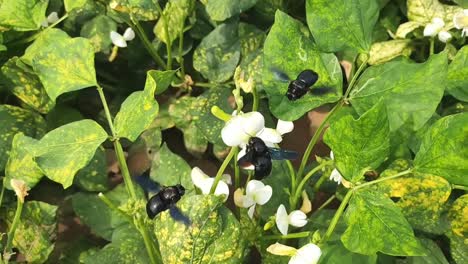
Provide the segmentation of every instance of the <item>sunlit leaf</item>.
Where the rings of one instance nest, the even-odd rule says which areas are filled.
[[[391,40],[389,41],[379,42],[372,45],[370,50],[368,63],[371,65],[375,65],[384,63],[393,59],[399,56],[403,56],[408,57],[411,53],[412,49],[410,45],[411,41],[409,40]]]
[[[197,127],[194,123],[191,123],[187,128],[183,130],[184,134],[184,144],[187,149],[191,154],[196,156],[199,157],[207,150],[208,146],[208,141],[205,136],[202,130]]]
[[[152,20],[156,20],[159,16],[158,7],[157,9],[157,4],[161,4],[151,0],[110,0],[109,6],[113,9],[117,11],[128,15],[129,16],[134,16],[136,19],[146,21]]]
[[[253,25],[241,22],[238,29],[241,48],[241,55],[243,59],[247,56],[252,52],[262,47],[266,36],[265,32],[259,29]]]
[[[37,201],[29,201],[24,204],[21,219],[16,230],[13,240],[13,246],[16,247],[28,263],[44,263],[54,248],[54,242],[56,235],[56,230],[57,226],[56,217],[57,206]],[[10,222],[13,218],[14,210],[9,210]]]
[[[45,14],[49,0],[4,0],[0,2],[0,26],[8,28],[17,31],[27,31],[36,30],[40,28],[41,24],[46,18]]]
[[[110,36],[110,31],[117,31],[117,23],[109,17],[104,15],[99,15],[94,18],[83,25],[81,29],[80,35],[83,37],[88,38],[92,45],[93,45],[96,52],[100,51],[107,52],[109,49],[112,43]]]
[[[379,8],[376,0],[337,0],[333,1],[321,0],[306,0],[306,6],[307,24],[314,38],[321,50],[330,52],[334,52],[349,48],[354,49],[361,53],[368,53],[372,42],[372,37],[373,29],[379,15]]]
[[[460,237],[466,238],[468,235],[468,194],[465,194],[457,199],[452,205],[449,212],[449,216],[451,227],[452,232],[456,235]]]
[[[170,186],[178,184],[182,184],[186,189],[192,189],[193,185],[191,179],[191,169],[184,159],[175,154],[168,148],[166,144],[165,143],[155,155],[152,162],[151,171],[150,175],[151,179],[165,186]]]
[[[54,102],[59,95],[67,92],[74,91],[97,85],[94,67],[94,48],[87,39],[81,38],[68,38],[41,48],[33,59],[32,65],[35,72],[37,73],[49,96]]]
[[[107,174],[107,164],[106,155],[105,151],[103,147],[98,147],[90,163],[82,169],[78,171],[74,179],[74,183],[85,190],[90,191],[104,191],[109,189],[108,179]]]
[[[82,120],[65,125],[53,130],[48,133],[36,144],[32,146],[30,150],[33,154],[35,160],[47,177],[56,182],[61,183],[65,189],[70,186],[77,171],[87,165],[91,160],[97,148],[106,140],[108,136],[104,129],[94,121],[90,120]]]
[[[1,69],[2,73],[5,77],[11,92],[32,108],[41,113],[46,113],[54,107],[54,102],[51,101],[47,94],[38,77],[30,67],[22,62],[18,57],[13,57],[4,64]]]
[[[352,252],[346,249],[343,245],[341,241],[336,241],[328,244],[323,248],[322,256],[320,257],[319,264],[336,264],[349,263],[370,264],[375,264],[377,260],[377,254],[371,255],[364,255]]]
[[[232,76],[240,58],[240,43],[238,39],[237,23],[229,22],[231,23],[222,24],[217,27],[204,38],[194,52],[193,59],[193,67],[206,78],[213,82],[223,82],[227,80]]]
[[[172,1],[168,1],[163,11],[164,16],[159,19],[154,29],[156,36],[165,43],[172,43],[175,39],[179,38],[180,34],[184,32],[184,27],[186,18],[193,12],[194,8],[194,1],[190,0],[174,0]],[[166,26],[168,31],[166,35]]]
[[[31,45],[29,45],[24,54],[21,58],[22,61],[31,66],[33,65],[33,59],[46,47],[51,46],[58,42],[66,41],[69,37],[66,32],[62,30],[54,28],[50,28],[50,29],[42,31]]]
[[[449,65],[448,70],[448,83],[447,88],[448,92],[456,98],[462,101],[468,102],[468,78],[465,77],[468,76],[468,46],[463,46],[457,53],[451,64]]]
[[[468,170],[468,148],[464,147],[468,144],[468,113],[462,113],[445,117],[439,120],[426,132],[422,143],[414,160],[415,171],[432,174],[444,177],[450,182],[454,184],[460,184],[468,186],[468,177],[466,177]]]
[[[238,15],[248,9],[254,6],[258,0],[234,0],[236,1],[228,0],[202,0],[203,4],[206,6],[206,10],[210,17],[212,19],[216,21],[223,21],[231,17]]]
[[[389,127],[386,110],[383,104],[379,103],[355,121],[351,114],[344,117],[333,123],[327,131],[324,137],[324,142],[331,147],[334,154],[335,164],[342,176],[353,183],[362,179],[364,173],[369,170],[376,169],[385,159],[389,153],[390,144],[389,137]]]
[[[382,99],[387,111],[391,131],[395,131],[406,123],[411,123],[413,130],[416,130],[423,126],[435,111],[443,95],[443,92],[446,85],[447,65],[447,54],[444,52],[439,54],[431,56],[427,62],[423,63],[414,63],[407,60],[397,60],[388,62],[381,65],[370,67],[362,74],[357,83],[350,96],[350,100],[353,106],[359,114],[362,114],[372,107]]]
[[[457,6],[451,5],[446,5],[437,0],[407,0],[407,8],[408,10],[407,15],[409,20],[419,22],[425,24],[430,23],[433,18],[439,18],[443,19],[447,23],[452,22],[453,16],[456,12],[462,11],[462,8]]]
[[[263,73],[263,86],[269,98],[269,103],[270,109],[275,116],[283,120],[296,120],[310,110],[324,104],[337,101],[341,97],[342,89],[342,74],[340,66],[337,59],[334,54],[323,53],[319,52],[308,33],[307,29],[300,23],[281,11],[277,11],[274,24],[270,31],[264,44]],[[289,82],[278,78],[278,70],[287,75],[291,80],[295,79],[299,73],[307,69],[313,70],[318,73],[319,77],[318,81],[311,89],[319,87],[327,89],[324,94],[318,94],[308,93],[301,98],[295,101],[290,101],[286,96],[286,94]]]
[[[414,235],[411,227],[397,206],[389,198],[378,192],[367,189],[364,189],[354,192],[345,215],[348,225],[346,230],[341,239],[345,247],[353,252],[368,255],[380,252],[390,255],[403,256],[417,256],[424,255],[425,252]]]

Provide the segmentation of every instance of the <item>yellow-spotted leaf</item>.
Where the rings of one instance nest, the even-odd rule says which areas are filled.
[[[54,42],[47,46],[43,46],[37,53],[32,62],[33,69],[37,73],[49,96],[54,102],[59,95],[64,93],[78,90],[97,85],[94,67],[94,49],[89,40],[82,38],[68,38],[57,42]]]
[[[117,24],[114,20],[109,17],[105,15],[100,15],[85,23],[81,29],[80,35],[83,37],[88,38],[93,46],[96,52],[102,51],[103,52],[107,52],[111,46],[112,42],[110,36],[110,31],[117,31]]]
[[[415,228],[427,232],[441,234],[445,232],[446,226],[441,218],[441,214],[448,199],[451,193],[451,185],[446,179],[434,175],[418,173],[414,173],[406,176],[395,179],[384,181],[378,185],[385,194],[396,201],[396,205],[401,208],[402,212],[411,225]],[[394,175],[409,168],[409,162],[402,160],[396,160],[390,167],[381,174],[382,178]]]
[[[123,102],[120,110],[115,117],[115,128],[118,136],[127,138],[133,142],[143,131],[149,127],[157,115],[158,114],[159,106],[154,96],[156,91],[160,89],[163,90],[167,88],[173,77],[174,71],[169,71],[165,72],[159,71],[148,71],[145,87],[143,91],[138,91],[133,93]]]
[[[425,24],[430,23],[432,19],[437,17],[443,19],[447,23],[452,23],[453,15],[458,12],[463,10],[461,7],[453,5],[447,5],[443,4],[438,0],[407,0],[407,15],[409,20],[419,22]]]
[[[185,160],[175,154],[168,148],[166,144],[165,143],[155,155],[152,162],[151,171],[150,175],[151,179],[165,186],[169,186],[178,184],[182,184],[186,189],[192,189],[193,184],[190,177],[191,169]]]
[[[49,46],[54,45],[58,42],[66,41],[70,37],[63,30],[54,28],[50,28],[50,29],[42,31],[31,45],[29,45],[21,59],[23,62],[31,66],[33,65],[32,61],[43,49]]]
[[[458,51],[448,69],[448,84],[447,89],[450,94],[456,98],[462,101],[468,102],[468,78],[465,77],[468,76],[468,46],[464,46]]]
[[[157,3],[153,0],[110,0],[109,6],[114,10],[123,14],[131,16],[130,14],[137,19],[145,21],[156,20],[159,16],[158,7],[156,6],[160,3]]]
[[[41,137],[45,132],[46,124],[42,116],[32,111],[9,105],[0,105],[0,171],[3,170],[8,159],[8,152],[11,147],[11,143],[16,133],[21,132],[28,136],[36,138]]]
[[[456,264],[464,264],[468,263],[468,242],[466,238],[467,237],[461,237],[452,233],[453,232],[449,232],[445,235],[450,239],[450,253],[452,257]]]
[[[17,133],[13,139],[12,144],[12,148],[9,154],[8,162],[7,162],[5,170],[6,180],[6,187],[11,190],[10,181],[12,179],[22,180],[25,182],[29,189],[33,188],[40,180],[42,178],[43,174],[38,165],[34,162],[33,157],[28,150],[29,147],[37,143],[38,141],[32,138],[26,136],[22,133]]]
[[[163,14],[164,16],[159,19],[154,29],[154,32],[158,38],[165,43],[171,43],[180,36],[180,34],[184,32],[185,22],[186,18],[191,15],[193,11],[195,6],[195,2],[191,0],[174,0],[172,1],[168,1],[164,9]]]
[[[54,242],[57,234],[57,223],[56,216],[57,206],[37,201],[29,201],[24,204],[22,214],[13,239],[13,246],[19,250],[19,251],[25,259],[27,263],[44,263],[54,248]],[[14,212],[12,206],[8,212],[8,220],[10,224],[13,219]]]
[[[424,23],[420,22],[412,21],[411,21],[404,23],[399,25],[399,26],[395,34],[397,38],[405,38],[407,35],[408,34],[416,29],[425,25]]]
[[[459,113],[461,114],[451,115],[440,119],[427,130],[424,136],[423,140],[414,160],[415,171],[437,175],[443,177],[453,184],[459,184],[468,186],[468,148],[466,147],[468,144],[468,113]]]
[[[166,212],[161,213],[155,220],[155,233],[159,241],[163,262],[167,264],[188,263],[240,263],[244,252],[245,241],[241,236],[240,225],[238,221],[230,211],[222,205],[220,198],[215,196],[201,195],[186,197],[178,202],[177,206],[183,214],[191,220],[191,225],[187,226],[180,222],[176,221]]]
[[[223,21],[231,17],[236,16],[248,9],[254,6],[258,0],[238,0],[234,1],[230,0],[205,0],[201,1],[205,6],[206,11],[212,20],[219,21]]]
[[[369,59],[368,63],[371,65],[375,65],[384,63],[393,59],[399,56],[403,56],[408,57],[411,53],[412,49],[410,45],[411,41],[409,40],[391,40],[387,41],[375,43],[371,46],[369,55]]]
[[[106,154],[105,150],[102,146],[97,149],[95,154],[90,163],[82,169],[77,173],[74,179],[74,184],[87,191],[93,191],[95,192],[100,191],[104,191],[109,189]]]
[[[97,148],[107,139],[108,135],[102,127],[94,121],[90,120],[82,120],[62,126],[49,132],[36,144],[31,146],[30,150],[33,154],[35,160],[47,177],[54,181],[62,184],[64,188],[69,187],[72,183],[75,175],[78,170],[86,166],[91,160],[94,155]]]
[[[465,194],[457,199],[452,205],[451,209],[449,211],[449,216],[452,232],[456,235],[460,237],[467,238],[468,236],[468,194]]]
[[[44,114],[48,112],[53,108],[55,104],[49,97],[41,83],[38,77],[30,67],[24,63],[17,57],[13,57],[2,66],[1,70],[5,78],[6,83],[11,92],[29,106],[39,112]]]
[[[388,121],[386,111],[382,103],[379,103],[355,121],[352,115],[348,115],[331,124],[324,137],[324,141],[332,150],[334,154],[335,164],[340,173],[349,181],[354,182],[361,180],[365,172],[372,169],[376,169],[385,159],[388,156],[390,148],[390,134]]]
[[[4,0],[0,2],[0,26],[17,31],[27,31],[36,30],[40,28],[41,24],[46,18],[45,14],[49,0]]]
[[[390,255],[403,256],[417,256],[424,255],[425,251],[421,246],[419,242],[414,235],[411,227],[397,206],[387,197],[382,193],[369,189],[362,189],[354,192],[347,209],[345,215],[348,226],[341,239],[345,247],[350,251],[366,255],[371,255],[380,252]]]

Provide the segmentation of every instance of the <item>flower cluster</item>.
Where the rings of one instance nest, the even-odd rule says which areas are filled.
[[[267,251],[274,255],[285,256],[290,256],[289,264],[316,264],[320,258],[322,253],[320,248],[316,245],[312,243],[307,244],[298,249],[278,243],[274,243],[276,244],[270,245],[267,249]]]
[[[442,18],[436,17],[431,20],[431,22],[426,25],[423,32],[424,36],[429,37],[434,37],[437,35],[439,40],[445,43],[451,40],[452,36],[448,30],[452,27],[446,24]],[[468,33],[468,9],[464,10],[459,12],[454,15],[453,20],[453,24],[455,28],[462,30],[462,38]]]
[[[130,27],[126,29],[123,35],[119,34],[118,32],[112,31],[110,33],[110,37],[114,45],[121,48],[127,47],[127,41],[130,41],[134,39],[135,37],[135,33]]]

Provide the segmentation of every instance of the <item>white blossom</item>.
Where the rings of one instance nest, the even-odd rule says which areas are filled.
[[[240,206],[244,208],[248,208],[248,214],[251,219],[252,218],[255,210],[256,205],[263,205],[267,203],[270,199],[272,195],[272,189],[270,185],[265,185],[260,181],[256,180],[252,180],[248,182],[246,189],[246,195],[240,195],[235,199],[237,205],[242,205]]]
[[[275,220],[278,229],[283,235],[287,235],[289,226],[290,225],[297,227],[302,227],[307,224],[307,217],[305,213],[299,210],[295,210],[293,211],[288,215],[284,205],[282,204],[278,207]]]
[[[320,258],[322,253],[320,248],[316,245],[312,243],[307,244],[298,249],[278,243],[270,245],[267,249],[268,252],[275,255],[286,256],[290,256],[289,264],[316,264]]]
[[[214,178],[210,177],[203,172],[199,167],[193,167],[191,174],[192,181],[195,186],[201,190],[203,194],[209,194],[214,182]],[[225,174],[221,180],[217,184],[214,194],[218,196],[223,195],[226,201],[229,195],[229,188],[228,186],[231,182],[231,178],[229,175]]]
[[[126,29],[123,35],[120,34],[114,31],[111,31],[110,33],[110,37],[112,41],[112,42],[115,46],[123,48],[123,47],[127,47],[127,41],[130,41],[134,39],[135,38],[135,34],[133,30],[130,27]]]
[[[445,24],[443,20],[440,18],[437,17],[432,19],[431,23],[430,23],[425,26],[423,34],[427,37],[433,37],[437,35],[443,28]]]
[[[52,24],[59,20],[58,13],[56,12],[51,12],[41,24],[41,26],[46,27],[50,25],[48,24]]]
[[[338,186],[342,182],[343,178],[340,172],[335,168],[331,173],[329,179],[334,181],[337,182]],[[330,157],[333,161],[334,159],[334,155],[332,151],[330,153]]]
[[[452,39],[452,35],[447,31],[441,31],[438,33],[438,37],[441,42],[447,43],[448,41]]]
[[[456,28],[462,30],[462,37],[468,35],[468,9],[464,9],[464,10],[459,12],[454,15],[453,19],[453,23]]]

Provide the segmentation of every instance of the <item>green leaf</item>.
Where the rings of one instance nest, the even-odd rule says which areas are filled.
[[[407,262],[405,263],[412,264],[449,264],[444,255],[444,254],[437,244],[433,241],[429,239],[419,239],[421,243],[421,244],[425,249],[426,256],[422,256],[408,257]]]
[[[463,46],[457,53],[451,64],[449,65],[448,70],[448,82],[447,89],[450,94],[456,98],[462,101],[468,102],[468,78],[465,77],[468,75],[468,46]]]
[[[407,16],[410,21],[414,21],[419,22],[425,24],[430,23],[432,19],[437,17],[443,19],[447,23],[452,23],[453,16],[455,13],[464,10],[460,7],[451,5],[446,5],[442,4],[437,0],[407,0],[407,10],[408,8]]]
[[[46,18],[45,12],[48,4],[48,0],[3,0],[0,4],[0,26],[8,28],[17,31],[27,31],[36,30],[40,28],[41,24]]]
[[[166,44],[171,43],[180,36],[180,34],[184,32],[185,21],[189,15],[191,15],[193,11],[195,6],[194,4],[195,2],[191,0],[174,0],[172,1],[168,1],[163,11],[163,15],[158,21],[154,29],[154,32],[157,37]],[[166,35],[166,25],[168,31]]]
[[[31,189],[39,182],[43,175],[43,174],[37,164],[34,162],[33,157],[28,151],[28,147],[37,143],[37,140],[26,136],[20,132],[15,135],[12,142],[12,148],[9,154],[8,161],[6,165],[5,172],[6,178],[5,176],[6,188],[11,190],[10,181],[12,179],[22,180],[25,182],[29,189]]]
[[[447,61],[447,53],[444,52],[439,54],[431,56],[427,62],[418,64],[405,60],[390,61],[381,65],[370,67],[362,74],[357,83],[350,96],[350,100],[353,106],[359,114],[362,114],[372,107],[382,99],[386,107],[391,131],[395,131],[406,123],[411,123],[413,130],[416,130],[423,126],[435,111],[443,95],[443,92],[446,85]],[[405,112],[400,110],[405,108]]]
[[[182,184],[186,189],[193,189],[191,188],[193,185],[191,179],[191,169],[184,159],[175,154],[168,148],[166,144],[165,143],[155,155],[152,162],[151,171],[150,175],[151,179],[159,183],[164,186],[170,186],[178,184]]]
[[[183,129],[184,137],[184,144],[187,150],[188,151],[193,155],[197,157],[201,157],[206,151],[208,147],[208,141],[205,136],[202,130],[197,127],[194,123],[192,123],[185,129]]]
[[[67,92],[74,91],[97,85],[94,67],[94,48],[86,38],[69,38],[61,41],[52,43],[38,51],[33,60],[32,66],[39,77],[49,96],[54,102],[59,95]]]
[[[83,37],[88,38],[90,42],[93,46],[96,52],[102,51],[103,52],[107,52],[111,46],[112,42],[109,36],[111,31],[117,31],[117,23],[109,17],[105,15],[100,15],[85,23],[81,29],[80,35]]]
[[[12,93],[32,108],[37,111],[44,114],[50,111],[55,105],[50,99],[47,94],[38,77],[30,67],[22,62],[18,57],[13,57],[4,64],[1,69],[2,73],[5,78],[8,87]]]
[[[263,74],[262,78],[264,88],[268,96],[270,109],[277,118],[284,120],[295,120],[310,110],[324,104],[337,101],[341,97],[342,89],[342,75],[340,66],[335,55],[319,52],[309,35],[307,29],[300,23],[281,11],[277,11],[275,17],[275,21],[264,43]],[[279,79],[277,70],[283,72],[291,79],[295,79],[298,74],[307,69],[311,69],[318,73],[319,79],[317,83],[310,89],[313,91],[315,87],[327,87],[327,93],[318,95],[310,93],[295,101],[291,101],[285,96],[289,83]]]
[[[132,141],[134,141],[143,131],[149,127],[158,114],[159,106],[154,97],[156,90],[160,88],[162,90],[166,89],[170,83],[173,77],[174,71],[163,72],[159,71],[149,71],[147,74],[147,78],[144,91],[138,91],[133,93],[123,102],[120,110],[115,117],[115,127],[117,135],[121,137],[125,137]]]
[[[112,236],[112,242],[108,244],[99,251],[84,258],[83,263],[88,264],[100,263],[105,264],[121,263],[128,264],[146,264],[150,262],[143,240],[139,231],[132,226],[127,224],[116,229]]]
[[[397,200],[396,204],[400,209],[410,224],[416,229],[431,233],[441,234],[446,231],[446,225],[442,222],[441,215],[445,209],[445,205],[451,193],[451,184],[444,178],[428,174],[414,173],[396,179],[388,180],[378,184],[378,187],[388,196]],[[409,168],[410,164],[404,160],[396,160],[389,168],[383,172],[380,177],[384,178],[398,173]]]
[[[370,264],[375,264],[377,260],[377,255],[375,254],[369,256],[351,252],[344,247],[341,241],[336,241],[327,244],[323,249],[323,252],[319,260],[319,264],[338,264],[349,263]]]
[[[449,233],[448,236],[450,240],[450,254],[457,264],[463,264],[467,263],[468,259],[468,243],[466,240],[466,238],[458,236],[452,233]]]
[[[47,177],[54,181],[62,184],[65,189],[72,184],[74,176],[78,170],[86,166],[91,160],[94,155],[97,148],[107,139],[108,135],[102,127],[94,121],[90,120],[82,120],[65,125],[53,130],[48,133],[36,144],[31,146],[30,150],[33,154],[35,160]]]
[[[376,169],[386,158],[389,154],[390,144],[389,138],[390,134],[387,114],[383,104],[379,103],[372,108],[358,119],[354,121],[352,115],[348,115],[331,124],[324,137],[324,142],[329,145],[333,152],[336,166],[345,179],[352,182],[356,182],[362,179],[365,172],[369,170]]]
[[[56,235],[56,230],[57,226],[56,217],[57,206],[51,205],[43,202],[35,201],[30,201],[25,203],[21,216],[21,220],[18,225],[13,240],[13,246],[16,247],[28,263],[44,263],[53,249]],[[14,211],[10,210],[9,215],[11,216],[10,221],[13,217]]]
[[[205,5],[206,11],[212,20],[219,21],[223,21],[231,17],[236,16],[254,6],[258,0],[238,0],[234,1],[230,0],[205,0],[201,2]]]
[[[468,211],[468,193],[456,199],[449,211],[449,218],[452,232],[456,235],[464,238],[468,237],[468,228],[467,230],[468,222],[468,217],[467,219]]]
[[[74,179],[74,183],[83,189],[89,191],[95,191],[93,192],[109,190],[109,187],[107,173],[107,163],[105,149],[102,147],[98,147],[91,161],[87,166],[82,169],[78,171]]]
[[[5,125],[0,125],[0,171],[3,170],[8,159],[8,152],[11,147],[11,143],[16,133],[23,132],[25,135],[37,138],[42,136],[45,132],[46,125],[44,119],[38,114],[34,112],[17,107],[8,105],[0,105],[0,123]]]
[[[372,44],[369,55],[369,59],[368,63],[371,65],[375,65],[384,63],[393,59],[399,56],[409,57],[411,53],[412,49],[410,45],[411,41],[405,39],[401,40],[397,39],[395,40],[391,40]]]
[[[396,37],[399,38],[405,38],[407,34],[408,34],[416,29],[420,27],[425,26],[425,24],[420,22],[412,21],[408,21],[410,22],[406,22],[400,25],[399,26],[395,34]]]
[[[220,197],[196,195],[197,196],[185,197],[177,204],[183,214],[191,220],[192,224],[189,228],[183,224],[172,219],[167,211],[162,213],[155,221],[155,233],[158,238],[164,263],[171,264],[191,262],[196,263],[240,263],[243,255],[245,242],[241,236],[239,223],[232,213],[226,208],[222,206]]]
[[[204,38],[194,52],[193,59],[193,67],[206,78],[213,82],[218,82],[218,83],[226,81],[231,78],[238,63],[240,58],[240,43],[238,38],[237,23],[230,23],[222,24],[217,27]]]
[[[372,37],[373,29],[379,16],[379,7],[377,1],[373,0],[337,0],[333,1],[321,0],[306,0],[306,15],[308,27],[321,50],[331,52],[341,51],[346,48],[354,49],[360,53],[368,53],[372,43]]]
[[[80,193],[73,194],[72,201],[73,209],[82,222],[86,225],[91,228],[92,232],[101,237],[108,240],[112,240],[112,234],[116,228],[127,225],[128,223],[126,219],[119,213],[110,208],[95,194]],[[111,191],[105,193],[106,197],[110,199],[115,205],[120,206],[126,203],[129,198],[124,184],[119,185]]]
[[[468,9],[468,0],[455,0],[453,1],[462,7],[466,9],[467,7]]]
[[[341,240],[346,248],[353,252],[368,255],[374,254],[377,252],[381,252],[385,254],[399,256],[418,256],[426,253],[414,236],[413,231],[408,223],[399,209],[389,198],[378,192],[367,189],[363,189],[354,192],[345,215],[348,227],[342,237]]]
[[[57,105],[48,113],[46,117],[47,125],[48,130],[52,130],[61,126],[77,121],[84,119],[83,115],[76,109],[68,106],[62,105]]]
[[[88,0],[64,0],[65,11],[70,12],[76,9],[81,9],[85,7],[85,5],[90,1]]]
[[[50,28],[50,29],[42,31],[38,36],[34,42],[26,49],[25,54],[20,58],[23,62],[31,66],[33,65],[33,59],[46,47],[54,45],[59,42],[66,41],[69,37],[66,32],[59,29],[54,28]]]
[[[253,25],[241,22],[238,29],[241,48],[241,55],[244,61],[246,56],[262,47],[266,36],[265,32],[259,29]]]
[[[157,9],[157,4],[160,4],[152,0],[110,0],[109,6],[114,10],[122,13],[127,14],[132,16],[138,20],[147,21],[156,20],[159,16],[158,7]]]
[[[437,121],[426,133],[419,150],[414,160],[414,170],[418,172],[433,174],[446,178],[450,182],[454,184],[459,184],[468,186],[468,177],[466,177],[468,170],[468,148],[462,146],[468,145],[468,113],[463,113],[445,117]]]

